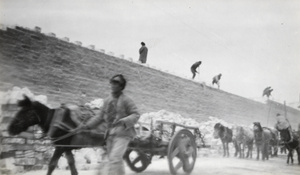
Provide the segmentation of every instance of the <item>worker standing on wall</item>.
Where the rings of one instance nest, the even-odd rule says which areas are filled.
[[[139,60],[141,63],[146,63],[147,60],[148,48],[147,48],[145,43],[143,42],[141,42],[141,48],[139,50],[139,55],[140,53]]]

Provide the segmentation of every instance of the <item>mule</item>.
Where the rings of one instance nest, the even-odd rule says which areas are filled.
[[[66,109],[59,108],[55,109],[51,109],[37,101],[32,101],[26,96],[24,96],[24,100],[19,101],[18,105],[21,109],[17,112],[15,116],[12,120],[8,127],[8,131],[10,135],[17,135],[26,130],[31,126],[38,125],[42,129],[43,133],[51,136],[53,145],[55,149],[49,164],[48,168],[47,175],[51,175],[57,165],[59,159],[64,152],[72,175],[76,175],[78,174],[77,170],[75,166],[75,160],[71,150],[75,149],[79,149],[83,146],[74,145],[73,141],[76,137],[80,135],[69,132],[77,126],[70,116],[70,110]],[[96,144],[103,145],[104,137],[100,137],[98,143],[98,140]],[[62,123],[57,123],[54,127],[55,121],[53,120],[60,120]],[[56,115],[60,113],[62,115]],[[82,136],[79,138],[83,138]]]
[[[232,137],[232,130],[227,127],[224,126],[220,123],[216,123],[214,127],[214,131],[213,135],[215,139],[216,139],[220,138],[222,143],[223,149],[223,157],[227,156],[228,158],[230,154],[229,153],[229,148],[228,146],[230,142],[233,142]]]
[[[257,158],[255,159],[259,160],[260,155],[260,151],[262,155],[262,160],[268,160],[269,158],[269,148],[270,142],[272,138],[272,134],[270,129],[264,128],[263,128],[259,122],[254,122],[253,130],[254,134],[254,140],[256,145],[257,151]]]
[[[289,160],[291,159],[291,161],[292,165],[294,161],[293,158],[293,151],[296,150],[298,157],[298,163],[300,166],[300,145],[299,136],[297,132],[293,132],[292,134],[293,136],[292,140],[291,137],[290,133],[287,127],[287,129],[281,129],[281,130],[277,128],[280,134],[280,136],[282,143],[288,151],[287,158],[287,164],[289,164]]]
[[[254,141],[254,136],[253,132],[250,128],[239,126],[235,126],[233,129],[233,141],[234,139],[238,147],[239,158],[245,158],[245,153],[244,153],[246,146],[247,148],[247,153],[246,158],[252,158],[252,154]]]

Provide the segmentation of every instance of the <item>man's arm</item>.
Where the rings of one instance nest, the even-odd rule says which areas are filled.
[[[129,115],[119,120],[119,121],[123,123],[125,127],[125,129],[132,127],[136,124],[140,117],[140,115],[136,106],[134,102],[130,98],[126,98],[126,100],[124,102],[127,115],[128,113]]]
[[[142,46],[139,50],[140,55],[143,51],[144,49]]]

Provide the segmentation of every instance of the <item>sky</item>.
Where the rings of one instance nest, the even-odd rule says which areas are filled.
[[[55,33],[58,38],[69,37],[71,42],[81,41],[84,46],[95,45],[96,49],[103,49],[107,52],[114,52],[115,56],[124,55],[138,61],[140,42],[145,42],[148,49],[148,64],[169,72],[191,79],[190,66],[197,61],[202,61],[199,71],[194,81],[203,82],[210,86],[214,76],[222,72],[221,89],[230,93],[254,100],[263,101],[267,99],[262,97],[263,89],[270,85],[274,90],[271,99],[283,103],[285,100],[287,104],[292,106],[300,102],[300,14],[300,0],[294,0],[169,0],[54,0],[0,0],[0,23],[7,26],[12,26],[16,25],[31,28],[38,26],[42,28],[42,33]]]

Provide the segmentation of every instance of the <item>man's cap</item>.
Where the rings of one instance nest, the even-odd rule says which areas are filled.
[[[118,76],[114,77],[110,80],[111,84],[113,82],[118,83],[122,83],[124,81]]]
[[[126,80],[122,74],[118,74],[114,76],[110,79],[110,83],[118,83],[122,88],[123,90],[125,88],[126,84]]]
[[[143,45],[145,45],[145,43],[143,42],[140,43]]]

